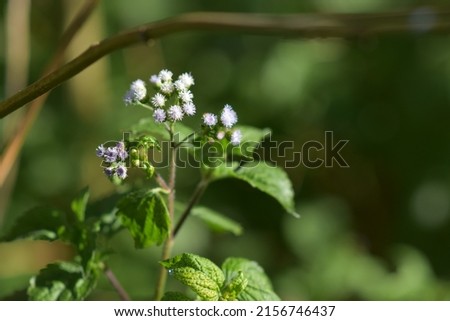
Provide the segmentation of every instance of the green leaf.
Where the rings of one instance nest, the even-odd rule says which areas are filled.
[[[270,301],[281,300],[274,292],[270,281],[261,266],[256,262],[242,258],[228,258],[222,265],[222,269],[225,275],[225,282],[228,286],[224,288],[234,288],[236,291],[243,287],[243,289],[237,296],[238,301]],[[244,277],[248,281],[244,288],[245,281],[240,282]],[[242,272],[243,278],[239,276]],[[224,289],[224,294],[228,293]],[[234,282],[238,285],[233,285]]]
[[[220,268],[211,261],[205,258],[192,254],[184,253],[170,259],[160,262],[169,272],[175,278],[192,289],[200,297],[205,300],[211,301],[220,299],[220,290],[225,280],[224,275]]]
[[[238,273],[226,286],[222,291],[222,300],[229,301],[233,301],[237,300],[238,296],[245,290],[248,284],[248,280],[247,279],[242,272],[243,271],[238,271]]]
[[[155,122],[153,118],[143,118],[136,124],[131,127],[131,131],[133,135],[149,134],[155,136],[160,137],[161,140],[168,141],[170,140],[169,134],[164,124],[159,124]],[[188,136],[194,132],[194,130],[180,123],[175,123],[174,136],[175,134],[176,141],[181,141]]]
[[[27,292],[30,300],[49,300],[53,301],[58,300],[82,300],[87,297],[96,285],[97,279],[92,273],[86,273],[80,264],[73,262],[59,262],[57,263],[49,264],[46,268],[42,269],[39,274],[31,279]]]
[[[161,299],[161,301],[191,301],[193,300],[182,293],[169,291],[168,293],[167,291]]]
[[[93,232],[102,234],[109,238],[113,236],[124,228],[121,219],[117,214],[118,208],[117,210],[116,205],[123,195],[113,194],[105,198],[98,200],[92,203],[90,203],[86,213],[86,222],[90,224],[90,228]]]
[[[168,236],[170,225],[170,221],[168,211],[164,201],[159,193],[160,189],[153,189],[151,190],[140,190],[129,193],[118,202],[118,215],[121,217],[123,226],[129,230],[135,242],[135,248],[141,248],[149,247],[154,244],[160,245]]]
[[[89,197],[89,191],[88,187],[86,187],[79,193],[71,203],[71,208],[76,217],[78,221],[79,222],[83,222],[85,218],[85,214],[88,201]]]
[[[291,182],[283,169],[268,164],[263,162],[252,162],[238,168],[237,163],[225,163],[216,168],[213,169],[213,179],[217,180],[225,178],[236,178],[244,181],[250,184],[250,185],[271,196],[280,203],[287,212],[297,217],[300,217],[295,211],[294,194]]]
[[[191,212],[193,216],[197,217],[207,224],[210,229],[216,232],[222,233],[223,232],[230,232],[237,236],[242,234],[243,230],[242,226],[238,223],[231,219],[221,214],[206,207],[198,206],[193,208]]]
[[[238,156],[243,156],[250,159],[253,159],[253,155],[254,151],[260,143],[264,138],[266,136],[270,134],[271,130],[267,128],[262,129],[250,126],[236,126],[233,130],[240,130],[242,135],[241,142],[239,146],[233,147],[232,154]]]
[[[42,240],[53,241],[61,238],[64,239],[67,235],[67,225],[66,215],[58,210],[45,207],[37,207],[28,211],[18,219],[10,231],[0,239],[0,241],[11,241],[19,239]]]

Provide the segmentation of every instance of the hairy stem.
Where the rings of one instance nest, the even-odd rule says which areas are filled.
[[[104,272],[105,275],[118,294],[122,301],[130,301],[130,298],[126,290],[124,289],[114,273],[108,266],[106,266]]]
[[[325,37],[335,37],[350,38],[389,34],[427,32],[448,32],[450,28],[450,11],[429,10],[424,12],[414,11],[356,14],[284,14],[280,15],[237,13],[201,12],[184,14],[164,20],[140,26],[111,37],[92,46],[79,56],[56,71],[42,78],[11,97],[0,103],[0,118],[4,117],[10,113],[76,75],[101,58],[117,50],[152,39],[179,32],[191,30],[206,30],[233,31],[244,34],[280,35],[310,38]],[[418,22],[413,25],[412,18]]]
[[[174,221],[175,203],[176,168],[177,150],[174,145],[174,128],[173,123],[169,129],[171,146],[170,149],[169,179],[168,184],[169,191],[168,200],[168,208],[170,220],[172,222]],[[158,277],[154,297],[155,300],[161,300],[162,296],[163,296],[167,278],[167,270],[161,266]],[[163,246],[161,260],[165,260],[170,258],[171,253],[174,243],[174,235],[172,230]]]

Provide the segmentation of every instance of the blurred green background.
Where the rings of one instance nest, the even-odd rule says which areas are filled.
[[[333,131],[335,139],[350,140],[341,153],[351,167],[289,168],[287,172],[292,180],[301,219],[295,219],[284,212],[276,202],[241,182],[230,180],[213,183],[201,202],[240,222],[244,228],[244,235],[214,234],[193,217],[180,234],[174,254],[186,251],[209,257],[219,265],[227,256],[243,256],[258,261],[273,280],[275,291],[285,300],[450,300],[450,147],[450,36],[412,32],[399,35],[354,39],[307,39],[206,31],[179,33],[113,53],[52,92],[27,139],[14,173],[0,193],[0,231],[7,229],[19,215],[35,205],[44,204],[65,208],[77,191],[88,184],[93,202],[106,197],[117,190],[102,173],[94,148],[102,142],[121,139],[121,133],[142,117],[149,116],[148,111],[124,107],[122,97],[130,82],[138,78],[146,79],[163,68],[169,68],[176,74],[190,70],[197,84],[193,87],[198,112],[217,111],[227,102],[238,111],[240,124],[271,128],[276,141],[294,141],[296,152],[308,140],[324,141],[325,131]],[[402,10],[438,10],[446,1],[426,1],[431,7],[423,8],[424,1],[349,0],[259,1],[108,0],[102,2],[75,40],[67,55],[68,60],[78,55],[93,43],[129,27],[191,11],[259,12],[268,13],[335,12],[374,12]],[[29,13],[30,33],[24,36],[17,27],[14,39],[29,38],[29,62],[24,72],[28,83],[36,80],[56,47],[58,38],[83,1],[32,1]],[[70,257],[71,251],[63,245],[40,242],[0,244],[0,298],[27,287],[28,278],[49,262]],[[131,238],[124,232],[116,237],[111,245],[117,253],[111,257],[111,267],[134,299],[149,299],[152,294],[160,248],[134,251]],[[7,59],[7,1],[2,1],[0,8],[0,74],[6,75],[8,69],[24,67],[18,60]],[[186,200],[198,180],[197,171],[187,170],[179,175],[177,196]],[[20,115],[20,110],[0,121],[2,147]],[[104,279],[91,299],[118,299]],[[0,82],[0,99],[23,87],[7,89],[11,85],[3,75]],[[169,282],[169,289],[177,288],[176,282]]]

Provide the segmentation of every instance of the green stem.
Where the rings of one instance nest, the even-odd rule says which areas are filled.
[[[171,144],[170,151],[169,179],[168,185],[169,189],[168,202],[168,208],[170,221],[174,222],[175,200],[176,169],[177,149],[173,145],[173,140],[174,126],[172,123],[169,129],[170,139]],[[167,277],[167,270],[161,266],[157,280],[154,298],[156,300],[161,300],[163,295],[166,283]],[[174,243],[174,235],[172,230],[163,246],[161,260],[165,260],[170,258],[171,253]]]

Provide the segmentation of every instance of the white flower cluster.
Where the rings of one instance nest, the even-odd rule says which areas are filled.
[[[159,71],[159,74],[150,76],[150,83],[159,91],[149,100],[154,109],[153,116],[155,122],[160,123],[167,121],[173,121],[171,122],[181,121],[185,115],[192,116],[196,114],[196,108],[193,102],[193,94],[190,90],[190,87],[194,85],[194,79],[190,73],[184,73],[180,75],[176,81],[173,81],[173,73],[166,69]],[[166,103],[171,100],[172,98],[174,103],[166,108]]]
[[[153,110],[153,118],[156,123],[173,122],[177,122],[182,121],[185,116],[192,116],[196,114],[196,107],[193,101],[194,96],[190,89],[195,83],[194,79],[190,73],[183,73],[174,81],[173,74],[170,70],[164,69],[157,74],[152,75],[149,80],[150,82],[157,91],[153,96],[149,97],[147,93],[145,82],[139,79],[133,82],[124,97],[124,101],[126,105],[135,104],[140,104],[147,108]],[[237,123],[238,119],[237,114],[230,105],[226,104],[222,110],[219,117],[212,113],[205,113],[202,117],[204,127],[209,134],[214,134],[216,138],[220,140],[226,138],[235,146],[241,144],[242,136],[240,130],[232,130],[232,127]]]
[[[218,118],[215,114],[211,113],[207,113],[203,114],[203,124],[208,128],[218,130],[216,137],[217,139],[221,140],[227,136],[228,133],[229,139],[232,145],[237,146],[241,143],[242,138],[242,134],[240,130],[229,131],[237,122],[238,118],[236,113],[230,105],[226,104],[222,110],[220,116],[220,122],[222,126],[218,125]],[[227,132],[223,131],[226,130]]]

